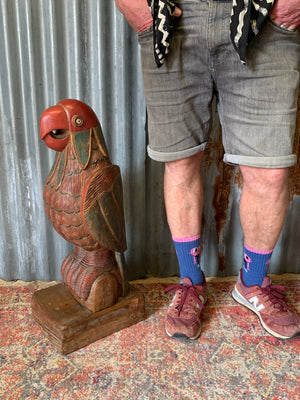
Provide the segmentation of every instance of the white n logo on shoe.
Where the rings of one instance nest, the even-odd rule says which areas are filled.
[[[258,311],[260,311],[264,309],[265,308],[263,304],[260,304],[259,306],[259,300],[257,296],[255,296],[251,298],[250,297],[249,302],[253,304],[254,308]]]

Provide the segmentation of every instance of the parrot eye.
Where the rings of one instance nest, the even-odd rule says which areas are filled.
[[[68,136],[69,133],[68,130],[63,130],[59,129],[57,130],[53,130],[50,134],[53,138],[58,139],[63,139]]]
[[[81,127],[84,123],[83,119],[78,115],[74,115],[72,118],[71,122],[74,127]]]

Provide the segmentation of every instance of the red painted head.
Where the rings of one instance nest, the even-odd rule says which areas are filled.
[[[66,99],[57,103],[57,105],[50,107],[42,113],[40,121],[40,136],[48,147],[56,151],[63,151],[69,142],[70,138],[70,133],[88,130],[97,126],[99,122],[93,110],[88,105],[78,100],[70,99]]]

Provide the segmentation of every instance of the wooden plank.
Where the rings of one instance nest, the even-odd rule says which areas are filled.
[[[144,319],[145,312],[144,297],[139,291],[131,286],[129,286],[129,294],[125,297],[121,297],[115,305],[99,312],[93,312],[83,306],[73,297],[68,288],[64,283],[60,284],[36,291],[32,297],[31,305],[33,318],[40,327],[48,339],[57,349],[62,354],[67,354],[86,346],[113,333],[135,324]]]

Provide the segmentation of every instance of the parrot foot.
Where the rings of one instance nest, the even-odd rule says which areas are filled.
[[[119,283],[115,275],[111,273],[107,273],[100,276],[96,279],[92,285],[88,298],[85,301],[81,298],[69,287],[71,293],[78,302],[88,309],[93,312],[97,312],[103,310],[112,306],[117,303],[119,297],[122,296],[122,291]]]
[[[64,261],[61,269],[63,281],[69,288],[71,293],[78,302],[94,312],[96,312],[112,306],[118,301],[118,298],[124,295],[122,277],[114,253],[107,249],[103,248],[93,251],[86,251],[81,248],[75,247],[74,251],[69,254]]]

